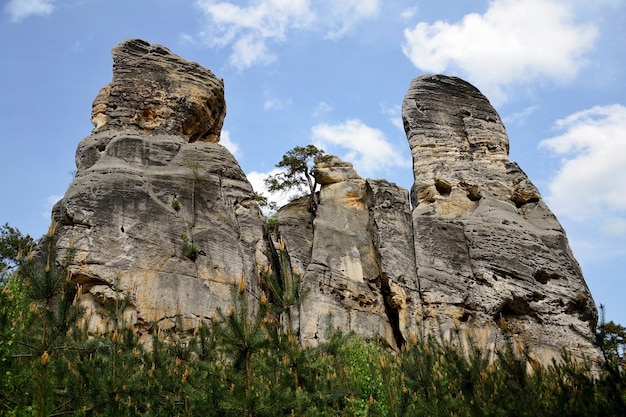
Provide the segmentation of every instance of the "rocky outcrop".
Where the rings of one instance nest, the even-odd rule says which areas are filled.
[[[496,111],[477,89],[456,77],[424,76],[414,79],[404,99],[402,115],[413,158],[414,184],[411,193],[387,181],[361,178],[350,163],[331,156],[318,159],[313,173],[320,187],[315,211],[307,196],[280,208],[272,237],[268,232],[251,186],[232,154],[218,142],[225,114],[223,82],[207,69],[178,57],[164,47],[130,39],[113,48],[113,81],[102,89],[93,104],[94,131],[77,146],[75,179],[53,211],[60,251],[76,251],[71,270],[73,279],[81,285],[81,301],[87,309],[91,332],[105,331],[113,318],[113,301],[123,299],[125,321],[141,331],[155,325],[171,328],[181,321],[186,330],[194,328],[200,319],[231,303],[231,282],[244,279],[250,301],[260,296],[268,269],[290,276],[286,263],[300,276],[304,301],[290,316],[303,344],[315,344],[334,326],[382,341],[396,350],[419,333],[461,331],[486,348],[495,349],[512,339],[529,346],[539,360],[548,361],[564,347],[577,356],[596,356],[596,350],[587,339],[597,319],[595,306],[560,224],[522,170],[508,159],[509,138]]]
[[[265,238],[264,219],[255,201],[252,187],[231,153],[217,142],[225,114],[223,82],[206,69],[178,57],[162,46],[148,44],[139,40],[128,40],[113,48],[114,69],[113,82],[101,90],[93,105],[94,132],[79,143],[76,157],[77,173],[63,199],[54,207],[53,218],[57,221],[60,249],[75,247],[76,255],[71,269],[75,280],[83,286],[81,300],[87,308],[92,332],[105,330],[111,314],[105,307],[118,297],[130,295],[129,303],[125,308],[126,319],[140,328],[150,327],[154,322],[163,327],[174,326],[177,316],[182,317],[185,328],[192,328],[202,316],[211,316],[218,305],[224,307],[231,301],[230,285],[233,280],[246,279],[251,296],[259,292],[259,273],[271,264],[268,257],[270,250]]]
[[[202,141],[218,143],[225,114],[225,108],[223,80],[216,78],[212,72],[193,62],[186,61],[173,54],[165,47],[158,45],[151,45],[139,39],[133,39],[121,43],[113,48],[113,81],[101,89],[93,104],[92,121],[95,127],[94,132],[116,129],[134,129],[144,133],[176,135],[183,137],[188,142]]]
[[[559,355],[562,347],[579,357],[597,355],[597,350],[589,341],[597,319],[595,306],[560,224],[543,202],[539,193],[518,165],[508,161],[509,141],[500,118],[487,99],[474,87],[458,78],[441,76],[425,76],[414,79],[403,103],[403,119],[413,158],[415,182],[411,192],[411,209],[407,191],[383,180],[370,180],[359,177],[350,164],[334,158],[319,160],[313,173],[321,185],[318,209],[314,216],[307,212],[308,205],[301,201],[289,205],[279,211],[277,232],[284,238],[293,263],[303,274],[303,285],[308,292],[300,317],[301,340],[309,344],[324,335],[325,319],[330,314],[332,324],[371,338],[379,338],[396,348],[419,333],[448,334],[454,330],[470,337],[483,348],[496,349],[512,341],[530,347],[535,358],[546,362]]]
[[[414,323],[414,304],[405,296],[405,288],[416,288],[416,278],[412,244],[412,233],[407,191],[384,180],[366,180],[358,175],[351,164],[336,157],[325,157],[316,162],[314,172],[315,178],[321,185],[318,207],[313,217],[307,210],[306,197],[282,208],[278,214],[278,233],[285,242],[294,269],[302,271],[303,292],[306,297],[300,309],[300,338],[306,345],[324,339],[329,327],[337,327],[360,334],[369,339],[380,340],[395,348],[401,346]]]
[[[516,340],[532,347],[537,356],[547,361],[563,347],[578,355],[595,356],[596,351],[586,338],[597,321],[596,309],[579,267],[570,250],[563,228],[542,200],[540,194],[517,164],[508,161],[509,144],[505,129],[496,111],[476,88],[459,78],[427,75],[413,80],[403,102],[402,115],[413,158],[415,182],[411,193],[416,263],[423,310],[423,323],[426,329],[461,327],[473,332],[476,338],[489,346],[500,343],[505,335],[513,335]]]

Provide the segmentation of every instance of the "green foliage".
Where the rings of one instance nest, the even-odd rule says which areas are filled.
[[[71,409],[75,402],[73,388],[75,384],[73,361],[78,348],[76,341],[70,337],[74,332],[75,326],[83,312],[76,301],[78,290],[77,284],[72,281],[68,266],[73,256],[73,249],[69,249],[62,260],[58,259],[56,250],[55,223],[39,243],[37,254],[29,251],[13,281],[3,289],[3,294],[17,302],[8,308],[3,305],[0,333],[10,356],[1,359],[5,366],[8,361],[12,367],[4,373],[8,377],[3,388],[0,406],[28,414],[43,416]],[[11,332],[9,326],[18,331]]]
[[[21,264],[25,256],[32,248],[35,242],[29,235],[24,236],[18,229],[11,227],[6,223],[0,227],[0,284],[4,283],[8,278],[8,276],[12,269]]]
[[[271,232],[275,230],[277,222],[277,203],[269,200],[267,196],[266,196],[261,193],[255,192],[255,200],[259,206],[262,210],[265,216],[267,229]]]
[[[281,191],[295,189],[302,190],[307,188],[310,193],[314,193],[314,183],[311,173],[311,165],[315,157],[323,155],[324,151],[319,149],[312,145],[308,145],[305,147],[295,147],[284,154],[280,162],[276,164],[276,168],[284,168],[283,172],[268,177],[265,181],[269,191]]]
[[[172,207],[176,212],[180,211],[181,206],[179,200],[178,200],[175,198],[174,198],[171,203]]]
[[[314,159],[324,156],[324,151],[310,144],[304,147],[297,146],[286,152],[283,156],[280,162],[275,165],[277,168],[281,168],[284,170],[265,179],[265,183],[269,191],[273,192],[280,191],[290,191],[295,190],[301,192],[307,192],[311,196],[310,207],[310,211],[314,212],[317,206],[316,193],[317,184],[312,174],[312,167]]]
[[[184,244],[185,254],[185,256],[189,259],[193,261],[195,261],[199,255],[200,251],[198,246],[194,244],[192,240],[184,233],[182,233],[180,237]]]
[[[244,278],[233,284],[230,307],[218,310],[210,320],[200,317],[194,330],[185,330],[180,317],[167,329],[155,322],[150,331],[139,333],[125,322],[123,313],[131,300],[126,296],[115,297],[103,305],[111,319],[109,328],[101,334],[88,335],[80,324],[81,311],[75,306],[78,292],[67,269],[72,253],[57,255],[53,228],[35,253],[25,257],[22,267],[2,286],[0,297],[0,415],[15,416],[275,416],[280,415],[335,416],[626,416],[626,372],[621,361],[624,327],[602,321],[597,332],[607,355],[598,363],[575,360],[566,352],[551,365],[538,365],[527,348],[515,348],[512,344],[494,352],[492,347],[479,346],[465,334],[454,330],[448,335],[420,336],[408,341],[402,352],[393,352],[375,342],[368,343],[358,336],[342,333],[329,327],[326,340],[315,346],[301,347],[297,331],[297,312],[306,295],[300,292],[300,277],[292,272],[284,245],[279,244],[277,271],[264,271],[261,284],[267,293],[257,293],[246,287]]]
[[[268,197],[261,193],[255,192],[254,194],[255,200],[259,206],[263,209],[265,209],[271,213],[276,211],[278,207],[276,203],[272,201],[269,200]]]

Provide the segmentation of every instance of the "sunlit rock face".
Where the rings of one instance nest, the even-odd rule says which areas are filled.
[[[547,363],[564,347],[578,357],[598,355],[590,340],[597,318],[595,306],[561,226],[523,171],[508,159],[509,141],[500,117],[486,98],[474,87],[461,79],[437,75],[415,77],[402,103],[402,116],[413,159],[414,183],[411,192],[382,179],[361,178],[350,162],[327,156],[316,161],[313,173],[321,188],[315,205],[306,196],[278,210],[275,230],[269,234],[251,186],[236,160],[218,141],[226,110],[223,81],[197,64],[182,59],[164,47],[130,39],[113,48],[113,81],[102,89],[93,104],[94,132],[79,143],[76,154],[77,172],[63,199],[53,208],[61,252],[75,247],[76,255],[71,266],[72,277],[81,287],[80,302],[86,307],[89,329],[95,333],[109,329],[116,300],[122,300],[124,320],[145,335],[152,326],[194,328],[199,321],[231,303],[232,282],[243,279],[252,307],[267,287],[262,280],[265,271],[283,272],[284,258],[301,278],[302,302],[291,323],[303,344],[316,344],[325,338],[329,329],[338,327],[398,349],[421,333],[449,334],[456,328],[486,349],[497,349],[512,341],[529,347],[535,358]],[[285,248],[288,258],[276,255]]]
[[[529,345],[538,357],[547,361],[563,347],[578,355],[596,356],[597,351],[584,336],[590,336],[597,319],[596,309],[579,267],[570,250],[564,230],[542,199],[538,191],[517,164],[508,161],[509,142],[501,119],[485,97],[473,86],[458,78],[435,75],[414,78],[403,101],[402,115],[413,158],[415,184],[411,192],[415,253],[424,327],[432,332],[441,325],[446,330],[456,327],[467,329],[486,346],[501,345],[508,334],[520,343]]]
[[[223,81],[215,77],[212,72],[177,56],[165,48],[138,40],[130,40],[113,47],[113,82],[101,90],[93,105],[94,132],[79,143],[76,155],[77,173],[64,197],[53,209],[53,218],[57,221],[61,249],[75,246],[77,253],[71,269],[75,280],[82,285],[81,302],[87,307],[91,331],[105,330],[111,314],[105,307],[124,294],[130,297],[125,313],[127,321],[141,329],[156,323],[162,327],[174,326],[179,315],[186,329],[194,327],[202,316],[209,317],[218,306],[226,307],[231,300],[231,282],[245,278],[251,297],[259,291],[259,274],[270,265],[270,250],[265,238],[264,219],[255,201],[252,188],[237,162],[227,149],[218,143],[225,112]]]
[[[135,129],[144,134],[157,134],[162,133],[181,136],[188,142],[202,141],[218,143],[226,111],[223,80],[216,78],[212,72],[196,63],[184,60],[177,56],[161,45],[153,45],[138,39],[133,39],[122,42],[113,48],[113,79],[111,83],[103,87],[93,103],[92,122],[95,126],[94,133],[106,130]]]
[[[415,329],[416,299],[410,300],[405,291],[418,292],[413,254],[411,222],[407,191],[384,180],[367,180],[359,176],[350,163],[332,157],[316,162],[314,174],[321,187],[319,194],[319,204],[315,213],[310,213],[305,199],[294,202],[281,209],[278,214],[278,233],[285,243],[294,269],[302,275],[303,291],[306,296],[300,309],[299,322],[300,337],[304,344],[315,344],[326,337],[329,326],[357,333],[369,340],[378,340],[394,348],[399,348]]]

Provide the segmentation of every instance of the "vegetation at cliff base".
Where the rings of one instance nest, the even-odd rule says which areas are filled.
[[[462,334],[413,338],[401,352],[394,352],[375,342],[366,343],[362,338],[333,329],[331,315],[326,340],[317,346],[301,347],[293,320],[296,308],[307,296],[299,292],[299,276],[286,270],[287,264],[281,261],[280,274],[269,270],[263,274],[265,292],[256,293],[246,285],[245,277],[233,282],[230,306],[216,310],[213,316],[199,319],[191,331],[183,331],[182,318],[170,329],[154,325],[150,332],[142,334],[125,322],[122,314],[126,301],[123,297],[105,305],[112,320],[108,328],[90,334],[80,306],[80,290],[66,267],[74,254],[56,252],[54,228],[39,242],[38,250],[8,256],[7,261],[21,266],[8,273],[0,291],[0,415],[13,416],[608,416],[626,415],[626,371],[624,367],[624,327],[601,322],[596,335],[605,357],[597,363],[575,361],[564,351],[563,360],[544,367],[531,360],[528,352],[511,346],[494,353],[477,344],[461,350]]]

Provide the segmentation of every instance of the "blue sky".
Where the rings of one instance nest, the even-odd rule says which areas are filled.
[[[227,113],[222,138],[256,187],[288,148],[311,143],[352,162],[362,176],[389,179],[409,189],[412,183],[410,153],[400,120],[400,104],[412,78],[423,73],[441,73],[460,76],[474,84],[491,100],[505,122],[511,145],[510,159],[520,164],[563,224],[596,301],[607,306],[607,319],[626,324],[626,56],[626,3],[622,0],[447,0],[340,0],[183,1],[179,0],[5,0],[0,3],[0,192],[0,223],[8,223],[37,238],[45,232],[50,221],[50,206],[63,195],[71,180],[76,145],[91,132],[91,104],[101,87],[111,81],[111,47],[126,38],[139,38],[164,45],[182,57],[199,63],[225,79]]]

